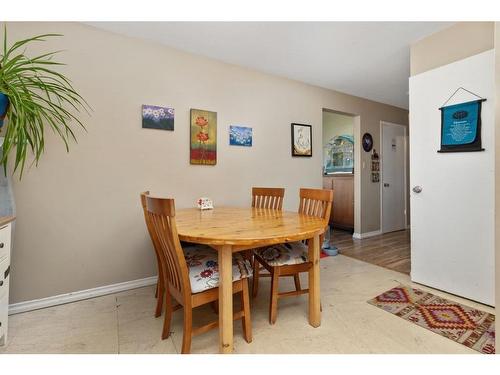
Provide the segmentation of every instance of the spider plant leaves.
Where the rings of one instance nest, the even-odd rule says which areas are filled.
[[[29,151],[33,158],[33,164],[37,165],[45,150],[45,132],[47,128],[51,129],[62,141],[68,152],[72,141],[76,142],[75,127],[79,127],[86,130],[84,125],[78,117],[82,110],[89,114],[90,107],[83,97],[74,89],[69,79],[63,74],[55,69],[64,64],[54,59],[61,51],[54,51],[42,54],[31,58],[26,55],[26,49],[32,42],[43,42],[50,38],[63,36],[59,34],[43,34],[18,41],[9,46],[6,26],[4,30],[3,47],[0,58],[0,92],[8,96],[10,103],[7,113],[8,122],[3,146],[4,152],[0,162],[3,166],[5,174],[9,157],[14,157],[14,173],[19,170],[19,179],[23,174]]]

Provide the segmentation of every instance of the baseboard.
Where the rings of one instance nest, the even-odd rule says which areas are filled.
[[[156,276],[135,280],[114,284],[68,293],[40,299],[15,303],[9,305],[9,315],[16,314],[49,307],[68,303],[119,292],[156,284],[157,280],[157,276]]]
[[[368,232],[364,233],[353,233],[353,236],[351,236],[355,239],[363,239],[375,236],[382,234],[382,232],[381,230],[377,230],[377,231]]]

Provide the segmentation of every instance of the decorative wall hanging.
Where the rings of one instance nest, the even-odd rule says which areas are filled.
[[[378,183],[380,180],[380,161],[379,156],[375,149],[374,148],[371,157],[371,179],[373,183]]]
[[[252,128],[248,127],[236,126],[229,126],[229,144],[236,146],[243,146],[252,147]]]
[[[373,139],[371,134],[369,133],[365,133],[362,138],[362,146],[365,152],[369,152],[372,150],[373,144]]]
[[[195,109],[191,109],[190,114],[190,164],[207,165],[215,165],[217,158],[217,113],[209,111]]]
[[[312,155],[312,126],[303,124],[291,123],[291,137],[292,141],[291,144],[292,156],[311,157]]]
[[[142,105],[142,127],[147,128],[165,130],[174,130],[174,110],[175,109],[171,108],[149,105]]]
[[[465,152],[484,151],[481,144],[481,112],[482,102],[487,100],[462,87],[459,87],[448,99],[439,110],[441,111],[441,149],[437,151],[441,153],[454,152]],[[446,106],[449,101],[459,90],[464,90],[480,99],[472,101]]]

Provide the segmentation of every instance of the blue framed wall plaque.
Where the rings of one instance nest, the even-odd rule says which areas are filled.
[[[484,151],[481,144],[481,112],[482,102],[487,99],[482,99],[473,101],[438,108],[441,110],[441,149],[437,152],[465,152]]]

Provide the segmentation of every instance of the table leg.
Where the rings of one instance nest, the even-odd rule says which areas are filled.
[[[309,261],[313,264],[309,272],[309,324],[314,327],[319,327],[321,323],[320,300],[320,269],[319,265],[320,253],[320,243],[319,236],[316,235],[308,241],[308,253]]]
[[[232,246],[222,246],[218,252],[218,261],[220,282],[219,283],[219,349],[220,353],[231,353],[233,349],[233,304],[232,267]]]

